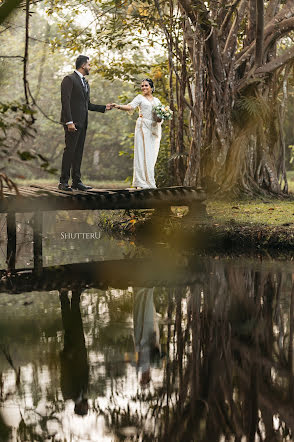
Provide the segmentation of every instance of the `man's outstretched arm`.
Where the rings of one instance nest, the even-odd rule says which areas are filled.
[[[111,104],[103,105],[97,105],[90,102],[90,89],[88,84],[89,92],[88,108],[90,111],[94,111],[103,113],[107,110],[111,110],[113,108]]]
[[[94,104],[89,101],[88,105],[88,109],[91,111],[102,112],[103,114],[106,110],[106,105],[98,105]]]

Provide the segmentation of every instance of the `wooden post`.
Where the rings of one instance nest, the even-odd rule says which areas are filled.
[[[189,211],[185,218],[197,224],[205,223],[211,219],[211,217],[207,214],[206,205],[204,202],[194,202],[189,205]]]
[[[15,212],[11,212],[7,213],[7,259],[6,259],[8,270],[9,271],[15,270],[16,256],[16,216]]]
[[[42,271],[43,264],[42,247],[42,240],[43,218],[43,212],[34,212],[33,237],[33,241],[34,267],[34,271],[38,273],[38,272]]]
[[[171,206],[168,206],[164,207],[158,208],[154,210],[153,219],[158,218],[162,218],[166,219],[170,217],[172,213],[171,212]]]

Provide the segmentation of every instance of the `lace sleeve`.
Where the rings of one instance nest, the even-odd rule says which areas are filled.
[[[126,105],[133,107],[132,108],[133,110],[141,104],[141,97],[142,99],[141,95],[137,95],[131,102]]]
[[[157,103],[156,104],[157,106],[160,105],[162,106],[162,104],[160,100],[156,97],[156,101]]]

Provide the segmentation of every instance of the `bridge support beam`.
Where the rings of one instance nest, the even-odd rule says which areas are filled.
[[[206,222],[210,219],[210,216],[207,214],[206,205],[204,202],[194,202],[189,204],[189,211],[185,218],[194,223],[197,224],[201,223]]]
[[[43,212],[35,212],[33,217],[34,221],[33,226],[33,244],[34,266],[34,271],[35,273],[39,273],[42,271],[43,265],[42,240],[43,220]]]
[[[9,272],[15,270],[16,258],[16,216],[15,212],[11,212],[7,213],[7,257],[6,261],[8,270]]]

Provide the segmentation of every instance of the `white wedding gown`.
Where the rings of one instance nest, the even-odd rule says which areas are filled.
[[[161,135],[161,123],[159,123],[154,120],[152,108],[162,103],[155,96],[151,101],[139,94],[128,105],[135,109],[139,106],[139,117],[136,122],[134,142],[134,158],[133,181],[132,185],[135,187],[148,188],[156,188],[156,185],[154,175],[154,170],[159,150]]]

